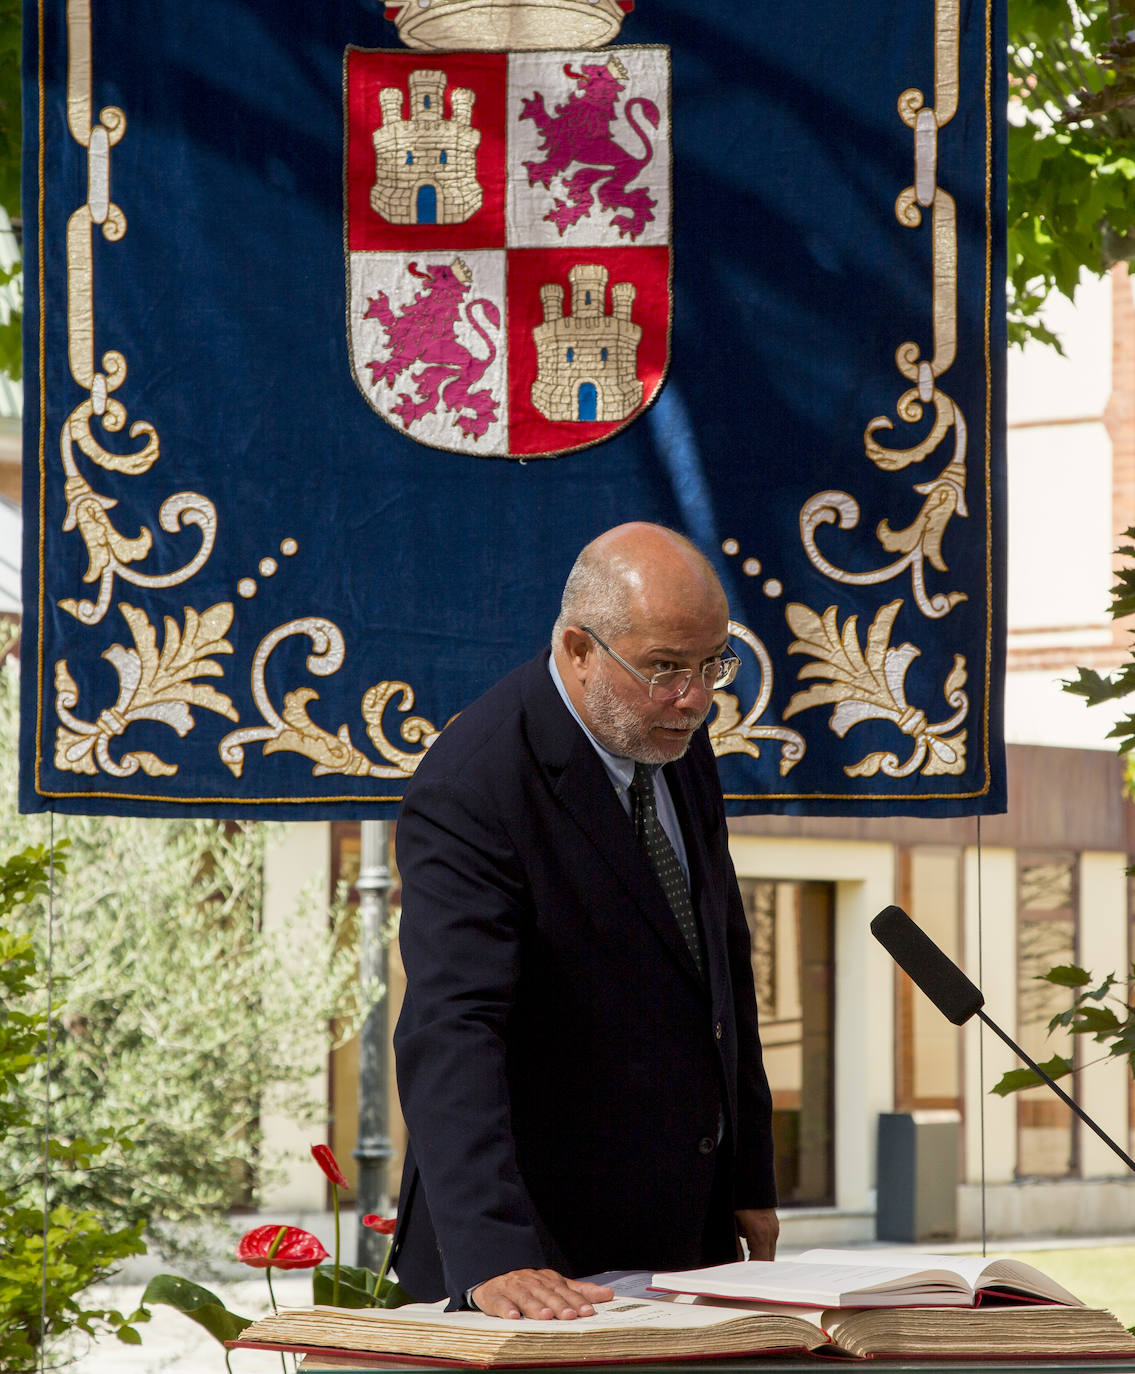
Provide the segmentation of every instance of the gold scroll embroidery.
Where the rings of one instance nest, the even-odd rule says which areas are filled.
[[[110,197],[111,150],[125,134],[126,120],[123,110],[106,106],[93,121],[90,0],[69,0],[67,10],[68,46],[67,119],[72,137],[87,150],[88,174],[87,200],[72,213],[67,226],[68,356],[72,379],[88,393],[63,424],[60,441],[67,507],[63,530],[78,532],[87,550],[88,566],[82,580],[100,584],[96,600],[61,599],[59,606],[88,626],[100,622],[109,609],[115,576],[140,587],[169,587],[189,580],[208,561],[216,537],[216,511],[211,501],[195,492],[181,492],[166,499],[159,512],[159,526],[171,535],[190,523],[199,526],[203,536],[196,555],[179,570],[163,574],[141,574],[129,566],[150,554],[154,536],[145,525],[132,538],[119,533],[107,514],[118,502],[95,491],[79,469],[75,449],[98,466],[126,477],[147,472],[161,454],[155,427],[139,420],[128,429],[131,438],[142,441],[140,447],[123,455],[107,449],[92,432],[96,421],[104,432],[117,435],[127,424],[127,410],[113,395],[128,375],[125,357],[112,349],[101,357],[101,372],[95,365],[93,290],[94,261],[93,232],[96,224],[109,242],[118,242],[126,232],[126,217]]]
[[[309,703],[318,699],[318,692],[306,687],[285,693],[283,709],[279,712],[270,700],[265,683],[265,668],[270,655],[283,640],[293,635],[307,635],[313,648],[306,661],[307,670],[317,676],[328,676],[339,671],[345,656],[345,644],[340,627],[321,617],[308,617],[281,624],[260,642],[252,664],[251,681],[253,698],[266,724],[228,733],[219,744],[221,759],[237,778],[243,773],[245,745],[262,741],[264,754],[286,751],[300,754],[314,761],[313,776],[333,774],[387,778],[409,777],[440,732],[424,718],[411,716],[401,723],[400,734],[405,743],[422,746],[415,754],[397,747],[388,740],[381,725],[385,709],[396,696],[402,697],[397,709],[404,713],[412,708],[415,694],[407,683],[385,681],[369,689],[362,700],[362,710],[371,742],[388,764],[375,764],[353,744],[347,723],[333,735],[313,722],[306,711]]]
[[[898,101],[899,115],[914,133],[914,179],[896,198],[895,215],[904,227],[919,228],[924,209],[931,209],[933,356],[923,360],[918,343],[906,341],[895,352],[896,369],[914,385],[900,396],[895,412],[905,424],[919,424],[926,406],[933,406],[933,423],[924,438],[907,448],[887,449],[876,436],[895,427],[888,416],[876,416],[867,424],[863,438],[866,457],[883,471],[898,472],[933,455],[953,432],[953,450],[939,476],[912,487],[924,500],[917,516],[907,528],[895,531],[885,519],[876,526],[876,538],[887,552],[902,555],[885,567],[854,573],[839,567],[821,552],[815,538],[820,525],[836,522],[842,531],[857,526],[861,510],[854,496],[844,491],[824,491],[807,501],[800,513],[800,536],[811,563],[827,577],[852,586],[885,582],[910,569],[915,603],[927,618],[941,618],[967,596],[957,591],[929,594],[925,581],[925,564],[947,573],[941,545],[945,529],[953,515],[966,516],[966,425],[957,404],[938,387],[938,379],[954,364],[957,348],[957,233],[955,200],[937,184],[937,131],[954,117],[958,105],[959,0],[936,0],[935,108],[924,108],[924,94],[915,88],[903,92]]]
[[[717,710],[708,727],[710,740],[715,756],[720,757],[729,753],[744,753],[754,758],[760,758],[760,749],[756,741],[762,739],[781,741],[780,775],[785,776],[803,756],[806,748],[804,738],[797,732],[784,726],[757,723],[766,710],[772,694],[774,674],[771,657],[762,641],[747,626],[731,621],[727,629],[730,636],[741,641],[756,658],[760,673],[759,688],[755,699],[742,720],[738,697],[726,691],[715,691],[714,700]]]

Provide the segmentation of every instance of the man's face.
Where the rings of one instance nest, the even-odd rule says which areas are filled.
[[[703,664],[720,656],[726,645],[727,616],[720,615],[706,628],[677,618],[671,623],[654,627],[652,631],[634,631],[611,641],[611,647],[647,678],[658,672],[687,668],[695,669],[688,691],[675,701],[652,700],[649,688],[596,644],[594,668],[583,687],[581,714],[597,738],[615,753],[652,766],[672,762],[683,755],[712,707],[712,691],[705,688],[698,673]]]

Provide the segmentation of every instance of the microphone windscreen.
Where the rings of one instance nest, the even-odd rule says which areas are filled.
[[[879,913],[870,923],[870,930],[896,962],[948,1020],[957,1025],[963,1024],[985,1003],[982,993],[901,908],[891,905]]]

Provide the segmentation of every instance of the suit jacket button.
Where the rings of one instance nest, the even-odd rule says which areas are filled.
[[[701,1154],[708,1155],[714,1151],[715,1145],[715,1140],[711,1137],[707,1136],[702,1138],[698,1142],[698,1149]]]
[[[720,1041],[723,1034],[723,1030],[721,1022],[719,1021],[715,1023],[714,1032],[715,1038]]]

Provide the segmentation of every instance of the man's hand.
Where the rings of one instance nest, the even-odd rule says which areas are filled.
[[[474,1306],[484,1313],[507,1319],[529,1318],[546,1320],[555,1319],[572,1319],[594,1315],[594,1302],[610,1301],[614,1296],[613,1289],[594,1283],[569,1279],[550,1269],[521,1269],[497,1276],[473,1288],[470,1294]]]
[[[779,1229],[779,1222],[775,1209],[768,1209],[744,1209],[736,1211],[735,1215],[739,1233],[747,1243],[750,1260],[774,1260]]]

